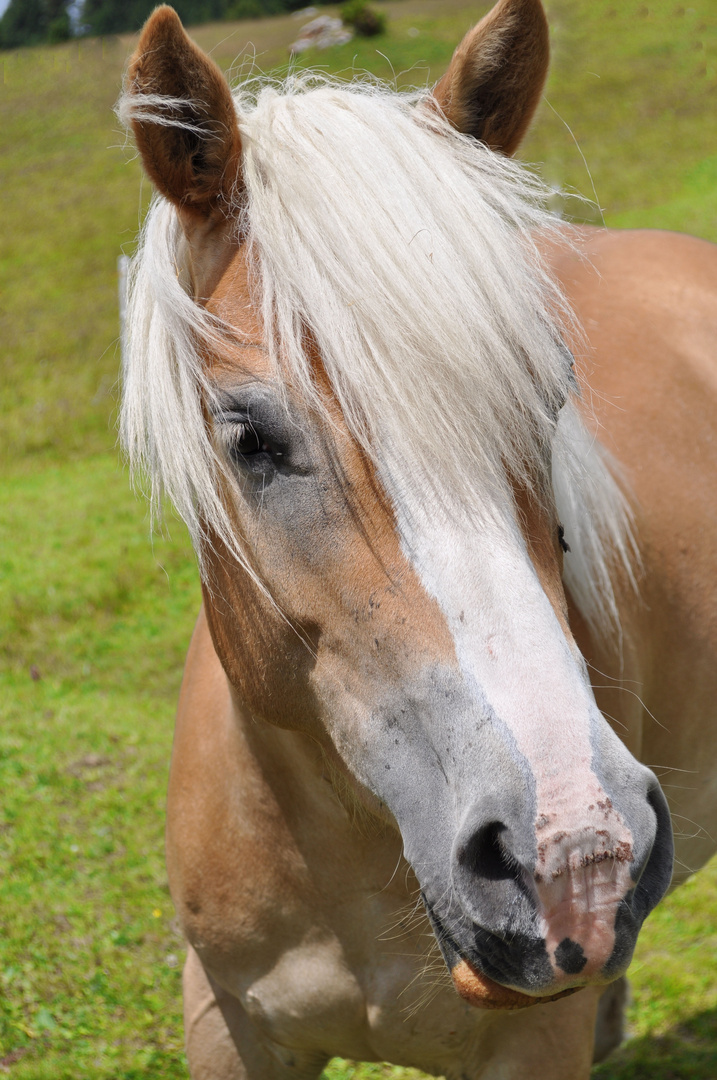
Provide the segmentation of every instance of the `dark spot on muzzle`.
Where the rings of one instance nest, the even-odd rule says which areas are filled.
[[[560,942],[555,951],[554,957],[557,964],[566,974],[573,975],[579,974],[583,969],[587,961],[587,959],[580,944],[567,937]]]

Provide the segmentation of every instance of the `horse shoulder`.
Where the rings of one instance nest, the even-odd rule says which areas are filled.
[[[385,947],[377,939],[394,920],[403,878],[395,873],[401,845],[358,832],[327,779],[323,756],[313,740],[246,715],[220,664],[203,609],[197,622],[187,658],[177,718],[170,776],[167,821],[167,859],[171,891],[183,928],[201,963],[217,983],[230,988],[265,1039],[299,1050],[314,1050],[317,1037],[336,1047],[349,1045],[354,1057],[374,1057],[369,1035],[371,987],[362,985]],[[410,977],[409,964],[402,952],[396,959],[399,989]]]
[[[198,618],[187,657],[177,716],[168,791],[167,848],[170,885],[181,923],[194,947],[222,951],[261,946],[273,917],[299,906],[307,886],[305,872],[272,788],[248,744],[244,726],[211,639],[203,608]]]

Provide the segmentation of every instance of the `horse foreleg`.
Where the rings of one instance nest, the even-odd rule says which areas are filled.
[[[189,946],[183,976],[185,1043],[191,1080],[288,1080],[289,1076],[295,1080],[315,1080],[319,1075],[326,1059],[315,1054],[302,1054],[274,1044],[259,1032],[239,1001],[220,987],[206,972],[194,949]]]
[[[625,1032],[625,1009],[629,1000],[629,986],[626,976],[622,977],[605,988],[601,996],[598,1006],[595,1031],[594,1063],[600,1063],[615,1049],[620,1045],[623,1040]]]

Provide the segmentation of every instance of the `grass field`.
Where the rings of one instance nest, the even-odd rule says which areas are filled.
[[[149,540],[146,508],[132,496],[115,445],[117,350],[116,258],[131,247],[149,192],[111,114],[131,40],[113,39],[0,55],[0,165],[3,217],[0,245],[0,449],[3,478],[0,506],[0,1070],[20,1080],[129,1080],[136,1077],[186,1077],[180,1018],[181,940],[174,921],[163,862],[163,810],[174,710],[184,653],[199,600],[197,577],[182,525],[169,515],[168,535]],[[549,4],[555,58],[544,107],[522,151],[552,182],[598,198],[608,224],[676,227],[717,241],[717,27],[713,1],[558,0]],[[715,862],[652,915],[641,938],[632,972],[631,1042],[593,1075],[603,1080],[715,1080],[717,1075],[717,866]],[[368,70],[404,85],[438,78],[459,38],[485,8],[462,0],[397,0],[386,4],[390,31],[377,42],[351,44],[301,60],[337,71]],[[201,27],[195,37],[238,76],[255,61],[242,59],[249,39],[263,69],[281,65],[299,24],[289,17],[255,23]],[[336,1061],[326,1071],[331,1080],[402,1077],[401,1071]]]

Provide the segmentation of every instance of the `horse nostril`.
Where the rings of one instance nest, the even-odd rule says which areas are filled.
[[[668,889],[672,878],[674,855],[674,846],[670,812],[665,796],[656,778],[650,785],[647,792],[647,801],[656,817],[656,829],[653,843],[639,877],[635,898],[638,909],[645,908],[641,913],[642,919],[653,909]]]
[[[502,822],[493,821],[479,828],[456,853],[458,863],[465,871],[478,877],[490,881],[513,880],[519,876],[520,868],[517,862],[508,849],[502,836],[506,831],[506,826]]]
[[[474,813],[469,815],[457,839],[453,855],[452,878],[452,896],[460,909],[459,922],[472,937],[472,947],[478,949],[485,960],[488,951],[493,957],[499,940],[510,949],[514,948],[517,937],[535,939],[533,926],[536,910],[534,891],[530,883],[530,874],[526,867],[530,862],[520,847],[520,822],[513,822],[509,814],[501,815],[502,820],[480,813],[482,807],[476,807]],[[543,947],[540,962],[545,958]],[[466,920],[470,920],[470,932]]]

